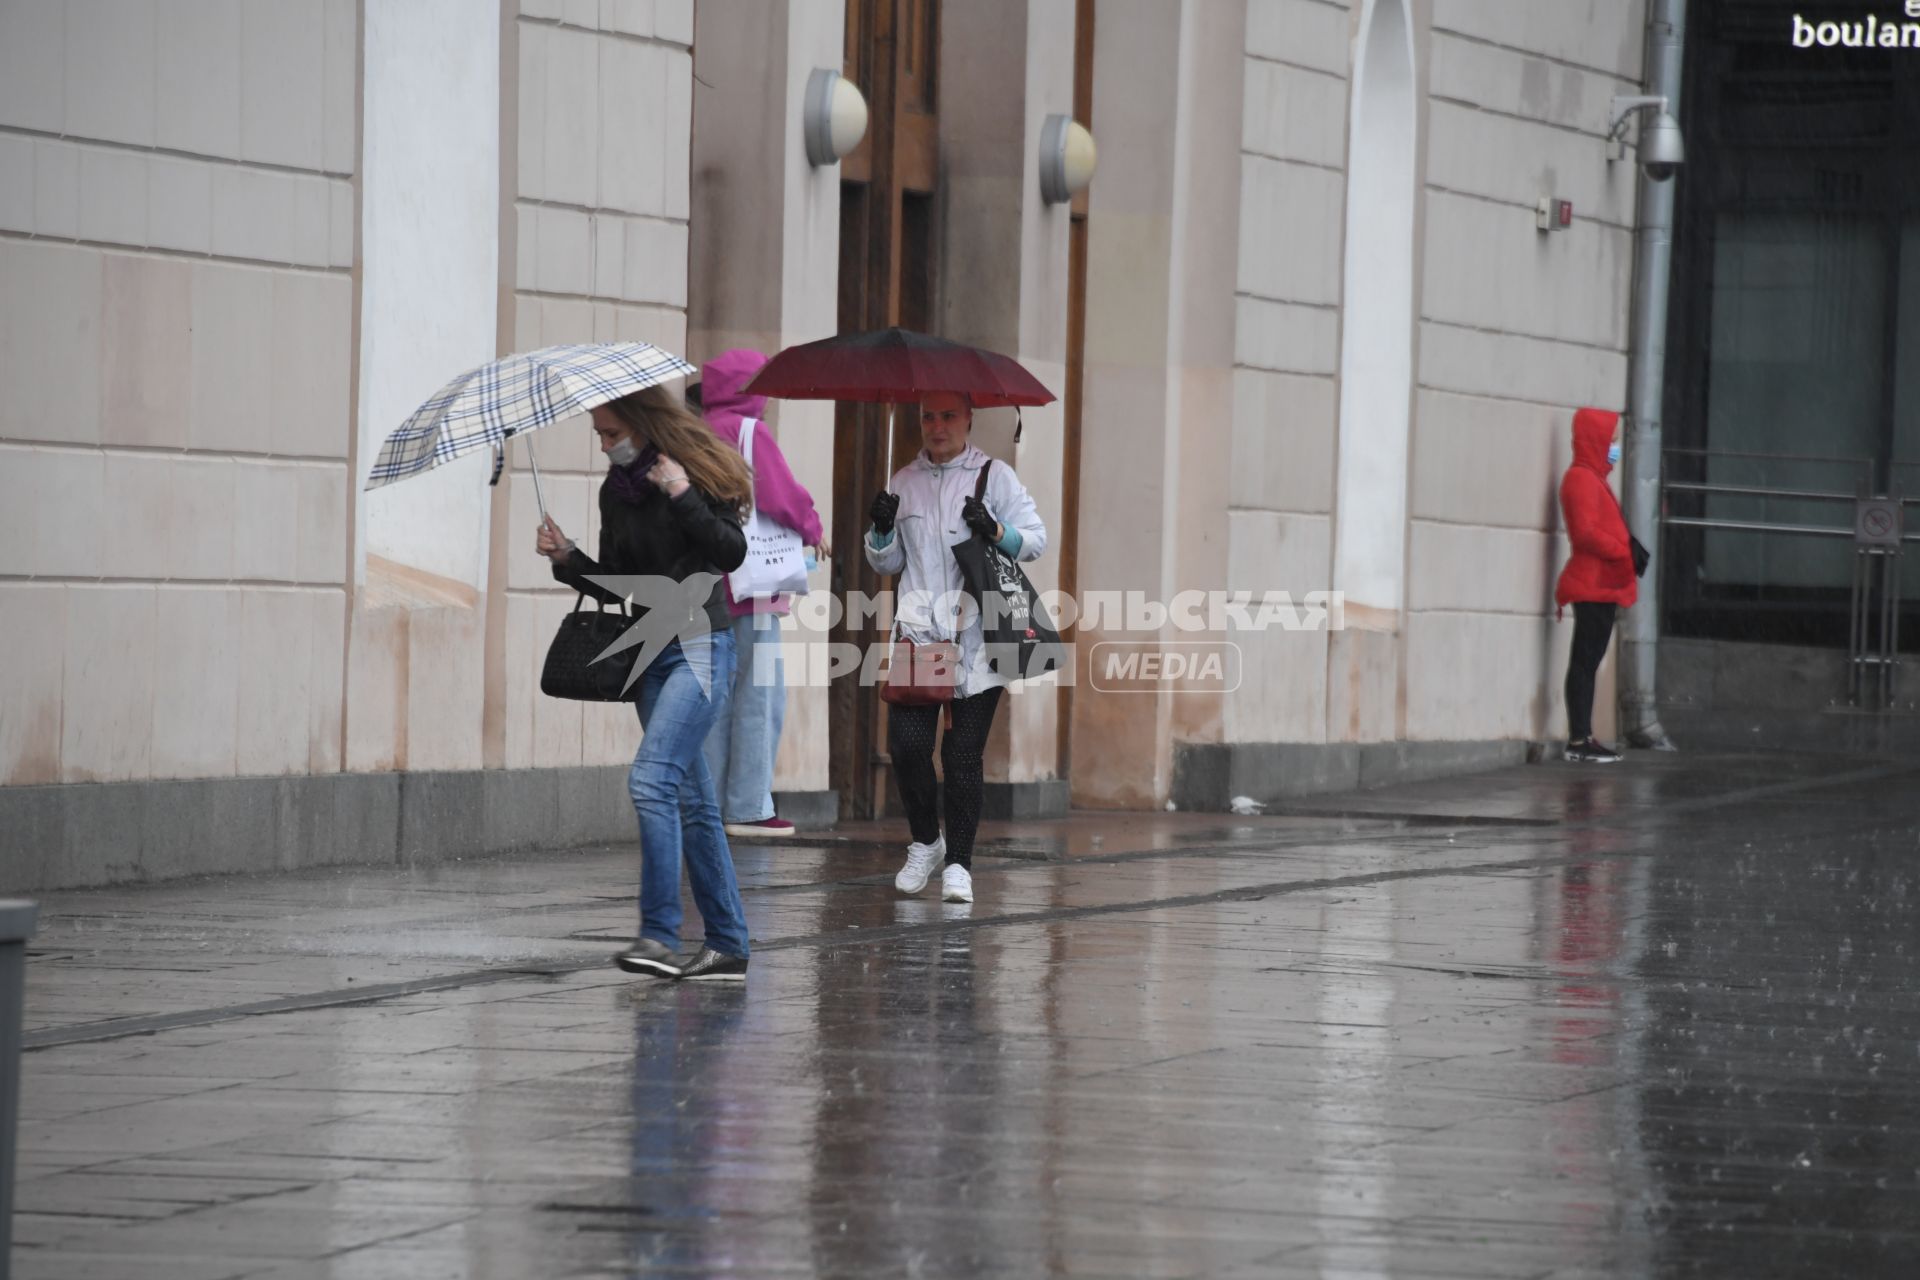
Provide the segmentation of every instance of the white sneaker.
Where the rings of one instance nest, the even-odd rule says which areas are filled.
[[[944,869],[942,877],[942,900],[951,903],[973,903],[973,896],[970,872],[966,868],[956,864],[947,864]]]
[[[896,876],[895,883],[897,890],[903,894],[914,895],[924,890],[935,869],[945,860],[944,836],[930,844],[910,843],[906,862]]]

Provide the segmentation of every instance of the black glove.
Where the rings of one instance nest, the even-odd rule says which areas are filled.
[[[873,529],[880,534],[890,533],[894,527],[900,501],[899,495],[883,491],[876,495],[870,508],[870,517]]]
[[[990,543],[996,541],[999,531],[999,524],[988,510],[983,501],[977,497],[970,497],[965,500],[962,510],[963,521],[982,538]]]

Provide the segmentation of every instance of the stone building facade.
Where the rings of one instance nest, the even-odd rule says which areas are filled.
[[[544,642],[570,603],[532,550],[535,499],[524,453],[492,489],[482,459],[369,495],[361,484],[381,438],[451,374],[499,353],[563,341],[645,339],[698,360],[735,345],[772,350],[844,328],[848,262],[863,250],[849,179],[895,182],[926,328],[1015,355],[1064,399],[1037,411],[981,413],[975,439],[1017,467],[1061,541],[1033,570],[1037,585],[1168,598],[1183,590],[1345,592],[1345,628],[1196,637],[1241,646],[1237,685],[1100,694],[1093,645],[1190,643],[1189,634],[1082,626],[1075,687],[1022,689],[990,747],[997,811],[1206,806],[1517,760],[1559,732],[1567,631],[1552,615],[1551,584],[1565,553],[1554,498],[1575,406],[1623,406],[1637,171],[1605,157],[1608,99],[1639,86],[1642,0],[677,0],[0,0],[0,647],[0,888],[32,888],[631,839],[622,769],[638,733],[629,709],[553,702],[536,688]],[[827,687],[795,687],[777,776],[783,802],[815,820],[874,807],[884,773],[833,763],[849,710]],[[864,75],[876,49],[905,60],[886,97],[893,162],[807,163],[800,111],[816,67]],[[773,424],[847,558],[870,494],[851,489],[833,405],[789,402]],[[580,423],[536,438],[554,518],[590,541],[598,460]],[[1100,144],[1092,188],[1071,207],[1042,199],[1036,154],[1047,117],[1077,113]],[[1535,228],[1542,196],[1574,202],[1569,231]]]

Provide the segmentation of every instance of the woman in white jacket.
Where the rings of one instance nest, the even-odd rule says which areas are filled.
[[[982,625],[977,610],[968,610],[962,626],[953,606],[964,594],[963,578],[951,548],[979,533],[1021,561],[1036,560],[1046,548],[1046,531],[1032,499],[1012,469],[969,444],[973,410],[963,394],[935,392],[920,404],[923,451],[893,477],[892,489],[874,497],[865,550],[870,565],[882,575],[898,575],[895,616],[899,633],[916,644],[957,641],[961,656],[950,723],[940,744],[945,786],[943,836],[932,757],[942,706],[890,706],[889,751],[912,836],[906,863],[895,878],[898,891],[919,894],[943,860],[942,895],[947,902],[972,902],[971,855],[983,797],[982,756],[1006,679],[991,669],[983,649]],[[992,463],[984,503],[974,497],[980,469]]]

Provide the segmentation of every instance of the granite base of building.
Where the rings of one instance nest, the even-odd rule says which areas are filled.
[[[1880,703],[1877,669],[1864,674],[1858,707],[1850,701],[1848,654],[1843,650],[1682,638],[1661,638],[1658,654],[1659,721],[1681,751],[1779,751],[1909,757],[1920,755],[1920,686],[1909,663],[1893,668],[1890,704]]]
[[[1228,811],[1232,798],[1244,796],[1269,805],[1304,796],[1358,790],[1434,778],[1468,774],[1528,763],[1541,755],[1535,744],[1517,740],[1490,741],[1305,744],[1271,743],[1213,744],[1176,744],[1172,798],[1179,810],[1206,812]]]
[[[316,776],[78,784],[0,788],[0,893],[63,889],[221,873],[287,871],[329,866],[426,864],[453,857],[564,848],[637,839],[624,766],[528,770]]]
[[[1071,807],[1071,790],[1068,780],[1058,778],[1018,783],[985,783],[982,805],[982,817],[989,820],[1013,820],[1058,818],[1067,816]]]
[[[1823,711],[1794,711],[1762,708],[1744,712],[1728,709],[1701,710],[1661,705],[1660,722],[1677,749],[1684,752],[1761,752],[1784,751],[1802,754],[1847,755],[1911,759],[1920,756],[1920,714],[1901,708],[1887,713],[1841,707]]]
[[[791,792],[777,791],[773,793],[775,812],[777,816],[793,823],[798,830],[806,831],[830,828],[839,824],[839,792],[830,789],[823,791]]]

